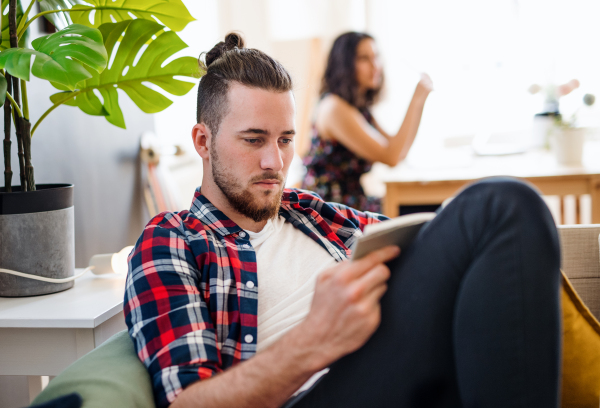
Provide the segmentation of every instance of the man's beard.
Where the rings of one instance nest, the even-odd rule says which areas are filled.
[[[224,168],[220,163],[218,155],[212,145],[211,147],[211,165],[213,178],[216,185],[222,192],[234,210],[256,222],[264,221],[275,217],[278,213],[280,207],[284,185],[284,179],[278,174],[274,172],[265,172],[252,178],[249,182],[249,185],[266,179],[275,180],[279,180],[281,187],[278,191],[268,190],[264,191],[264,196],[273,196],[268,204],[260,204],[256,202],[252,193],[248,188],[244,188],[232,175],[228,174]]]

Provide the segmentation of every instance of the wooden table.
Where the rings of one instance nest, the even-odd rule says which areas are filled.
[[[412,158],[395,167],[379,173],[386,185],[386,193],[383,203],[384,214],[391,217],[399,216],[399,206],[412,205],[440,204],[446,199],[453,196],[466,185],[480,178],[503,175],[516,177],[532,182],[544,195],[559,196],[573,195],[578,196],[587,194],[591,195],[592,223],[600,223],[600,141],[588,141],[585,146],[582,166],[566,166],[558,165],[553,154],[546,150],[539,150],[518,154],[502,156],[476,156],[468,146],[458,148],[440,149],[430,154]]]
[[[29,376],[29,399],[34,398],[41,390],[41,376],[56,376],[72,363],[104,342],[114,334],[126,328],[123,315],[123,302],[125,283],[125,277],[116,275],[94,275],[90,272],[75,281],[74,287],[62,292],[40,296],[16,298],[0,298],[0,376]],[[76,274],[83,270],[77,269]]]

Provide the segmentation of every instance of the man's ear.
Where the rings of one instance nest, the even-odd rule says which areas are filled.
[[[212,140],[210,129],[203,123],[198,123],[193,127],[192,132],[192,137],[195,149],[198,153],[203,159],[208,160],[209,158],[210,144]]]

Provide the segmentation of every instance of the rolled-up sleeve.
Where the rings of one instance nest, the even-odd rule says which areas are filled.
[[[222,371],[220,354],[215,330],[200,283],[202,276],[197,264],[203,254],[192,254],[182,219],[177,213],[164,213],[158,215],[147,225],[130,256],[124,303],[124,310],[127,326],[138,356],[147,368],[151,376],[157,407],[167,407],[184,388],[192,383],[212,376]],[[210,249],[206,246],[205,257]]]

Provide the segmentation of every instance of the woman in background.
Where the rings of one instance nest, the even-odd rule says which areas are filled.
[[[329,55],[321,91],[321,100],[319,104],[310,151],[304,160],[307,171],[302,187],[316,192],[325,200],[341,203],[363,211],[381,212],[380,199],[373,197],[366,197],[360,183],[360,177],[370,170],[373,162],[381,162],[393,167],[406,157],[418,130],[425,101],[432,90],[432,81],[424,73],[416,88],[402,125],[395,135],[388,135],[376,122],[370,111],[383,86],[383,71],[374,39],[366,33],[349,32],[339,36],[335,41]]]

